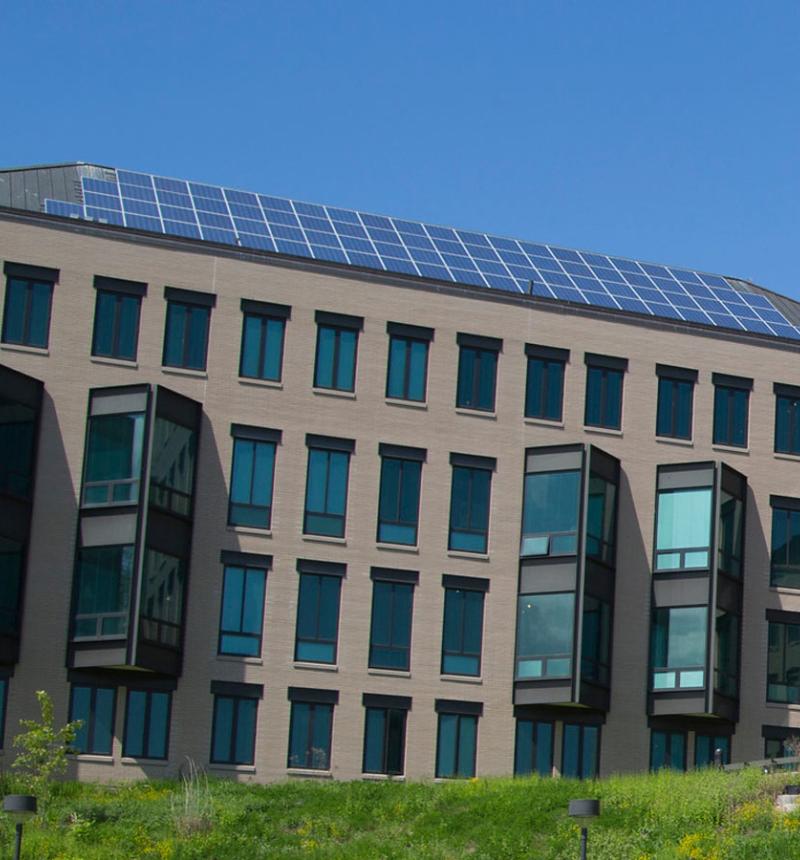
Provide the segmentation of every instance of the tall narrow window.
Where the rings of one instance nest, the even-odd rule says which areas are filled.
[[[359,332],[363,329],[363,317],[317,311],[315,316],[317,324],[317,343],[314,376],[314,387],[351,392],[355,390],[356,358]]]
[[[131,361],[136,361],[137,351],[141,300],[147,291],[147,284],[97,276],[93,282],[97,292],[95,308],[94,329],[92,343],[92,355]]]
[[[785,704],[800,704],[800,614],[767,610],[768,626],[767,693],[767,701]]]
[[[300,576],[296,628],[295,661],[336,664],[341,584],[342,578],[345,574],[345,565],[307,560],[298,560],[297,567]]]
[[[263,695],[262,685],[220,682],[212,682],[211,691],[214,696],[211,754],[210,759],[212,763],[250,765],[254,763],[258,701]]]
[[[310,434],[306,438],[306,443],[309,449],[304,524],[303,533],[344,538],[345,528],[350,455],[355,450],[355,441],[314,436]]]
[[[429,345],[433,337],[433,329],[390,322],[386,326],[390,337],[387,375],[386,398],[422,402],[426,401],[427,372]]]
[[[410,665],[411,629],[412,621],[413,589],[418,579],[418,572],[376,568],[372,568],[373,589],[369,659],[369,666],[373,668],[408,670]]]
[[[230,497],[228,519],[229,524],[269,529],[271,524],[273,487],[276,446],[281,440],[281,431],[232,425],[232,433],[234,437]]]
[[[737,698],[739,691],[739,644],[740,616],[717,608],[715,623],[715,666],[714,681],[715,689],[724,695]]]
[[[623,377],[628,365],[628,359],[587,353],[584,360],[587,366],[586,387],[585,414],[584,422],[586,426],[621,430]]]
[[[481,457],[459,454],[450,454],[452,469],[451,500],[450,512],[449,549],[480,553],[487,553],[488,541],[491,477],[496,464],[494,458]]]
[[[516,724],[515,761],[514,774],[520,776],[537,773],[541,776],[548,776],[552,775],[553,757],[553,723],[538,721],[532,719],[518,718]]]
[[[792,588],[800,588],[800,500],[774,496],[770,499],[772,506],[772,526],[770,580],[770,585]]]
[[[205,370],[206,364],[209,328],[211,311],[217,299],[214,294],[165,287],[164,297],[168,300],[162,363],[166,366],[197,370]]]
[[[58,270],[6,262],[3,268],[7,279],[3,317],[2,342],[41,348],[48,346],[53,287],[58,280],[59,274]]]
[[[438,715],[437,750],[435,776],[441,778],[469,778],[475,776],[477,743],[477,723],[483,709],[482,703],[453,701],[438,699],[435,704]]]
[[[582,626],[581,673],[582,678],[605,686],[609,685],[610,671],[611,612],[609,603],[587,594],[584,596]]]
[[[784,385],[775,383],[774,388],[776,397],[774,450],[779,453],[800,454],[800,387]]]
[[[422,466],[426,456],[425,449],[388,445],[381,443],[379,449],[381,460],[380,491],[379,496],[377,541],[385,543],[393,543],[413,546],[417,544],[421,476]]]
[[[114,728],[116,689],[112,687],[106,687],[72,684],[69,721],[78,720],[82,723],[76,734],[74,746],[79,752],[103,755],[111,755]]]
[[[521,556],[573,555],[577,554],[577,540],[581,475],[580,469],[525,474],[524,481],[523,522],[521,549]]]
[[[719,751],[721,764],[726,765],[730,763],[730,737],[705,734],[695,734],[695,766],[697,768],[716,764],[716,755],[718,749]]]
[[[525,349],[527,357],[527,370],[525,400],[525,417],[561,422],[563,413],[563,396],[565,367],[569,357],[569,350],[526,344]]]
[[[158,759],[165,759],[167,755],[170,720],[171,694],[167,692],[139,689],[128,689],[123,750],[124,756]]]
[[[241,377],[277,382],[281,380],[282,372],[286,320],[290,318],[291,308],[287,306],[242,299],[241,304],[243,315],[242,337],[239,372]]]
[[[714,373],[711,377],[715,387],[714,400],[713,443],[734,447],[748,447],[748,424],[749,398],[753,383],[752,379],[730,376]]]
[[[118,546],[82,547],[78,554],[74,604],[73,639],[106,639],[121,638],[127,636],[133,571],[134,548],[131,544]]]
[[[651,641],[652,669],[652,687],[653,691],[700,688],[705,686],[705,673],[708,612],[707,606],[658,608],[653,610]]]
[[[671,731],[651,730],[650,757],[650,769],[654,771],[666,768],[677,770],[686,770],[686,733],[681,731]]]
[[[597,777],[599,769],[600,737],[600,726],[565,723],[563,727],[562,746],[562,776],[583,779],[592,779]]]
[[[363,763],[362,767],[363,773],[377,773],[389,775],[399,775],[404,773],[405,734],[407,713],[411,706],[411,699],[406,697],[364,694],[365,720]]]
[[[144,555],[139,623],[139,630],[141,639],[179,650],[182,643],[182,628],[184,599],[185,561],[179,558],[148,547]]]
[[[567,677],[571,676],[575,602],[574,592],[547,594],[523,594],[518,597],[517,653],[516,674],[518,680],[545,678]]]
[[[489,586],[489,580],[471,577],[459,577],[446,575],[442,578],[445,590],[441,669],[442,674],[473,676],[481,676],[481,661],[484,605],[485,594]]]
[[[708,569],[710,561],[712,498],[712,488],[703,486],[659,490],[657,504],[655,571],[673,571],[699,569]]]
[[[338,691],[320,690],[289,687],[288,696],[291,703],[291,712],[289,738],[288,767],[293,768],[316,770],[330,770],[333,717],[334,706],[338,701]]]
[[[138,503],[145,427],[145,412],[136,412],[121,414],[95,414],[90,417],[89,422],[83,489],[83,506],[93,506],[124,504],[134,504]]]
[[[263,626],[264,604],[267,570],[271,562],[270,556],[223,552],[222,559],[225,564],[224,572],[218,652],[224,654],[256,657],[261,655]]]
[[[197,433],[193,430],[157,414],[154,424],[151,452],[150,504],[185,517],[191,516],[193,499],[197,438]]]
[[[461,333],[456,336],[459,349],[458,382],[457,386],[456,407],[493,412],[495,407],[497,363],[499,353],[502,349],[502,339]]]
[[[656,364],[656,371],[658,379],[657,423],[656,432],[657,436],[691,440],[694,385],[697,379],[697,371],[688,369]]]

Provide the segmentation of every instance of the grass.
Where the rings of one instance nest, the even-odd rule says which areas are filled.
[[[484,779],[444,784],[384,782],[321,783],[313,781],[257,786],[201,778],[190,790],[198,793],[187,801],[185,785],[177,781],[145,782],[105,786],[68,782],[57,785],[47,810],[25,829],[23,857],[45,860],[95,860],[99,858],[160,858],[164,860],[251,860],[255,858],[322,858],[448,860],[458,858],[572,860],[578,856],[578,829],[565,813],[570,797],[600,797],[603,815],[590,826],[589,857],[593,860],[734,860],[769,860],[800,855],[800,816],[782,816],[773,810],[774,795],[787,778],[786,773],[766,777],[755,769],[729,774],[709,770],[686,774],[663,772],[653,775],[614,777],[597,782],[545,779]],[[0,822],[0,856],[11,856],[13,827],[6,821]],[[0,791],[7,793],[20,787],[0,776]]]

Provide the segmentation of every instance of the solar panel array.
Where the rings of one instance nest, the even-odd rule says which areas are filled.
[[[800,340],[800,332],[764,295],[738,291],[719,275],[584,252],[338,208],[119,169],[115,181],[82,177],[83,205],[47,199],[44,210],[50,214],[94,220],[125,227],[373,269],[608,308]]]

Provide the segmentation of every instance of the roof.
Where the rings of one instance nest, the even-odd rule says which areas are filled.
[[[740,331],[800,341],[800,303],[740,279],[702,271],[565,248],[479,232],[435,225],[93,164],[76,162],[0,170],[0,206],[108,224],[123,228],[350,266],[435,282],[447,282],[520,295],[531,295],[562,304],[592,305],[627,315],[653,316],[696,325]]]

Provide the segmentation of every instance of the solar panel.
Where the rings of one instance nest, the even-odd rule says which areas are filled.
[[[115,181],[82,177],[83,205],[46,199],[45,212],[63,217],[82,218],[137,229],[392,272],[595,306],[737,330],[745,330],[800,340],[800,332],[765,295],[737,291],[723,276],[440,226],[119,169]]]

